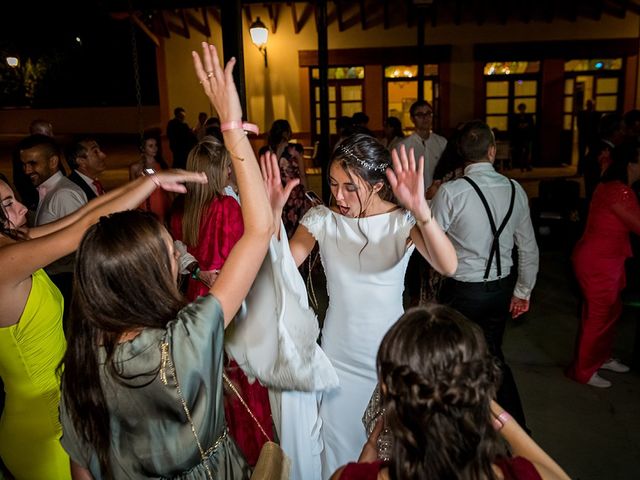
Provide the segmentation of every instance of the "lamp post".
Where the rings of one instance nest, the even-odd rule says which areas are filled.
[[[254,44],[262,54],[264,58],[264,65],[266,69],[268,67],[267,52],[266,44],[268,39],[268,30],[264,23],[260,19],[258,16],[255,21],[251,24],[249,29],[252,41]]]

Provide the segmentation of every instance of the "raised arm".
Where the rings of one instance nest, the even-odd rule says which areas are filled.
[[[85,231],[102,216],[119,211],[135,208],[158,187],[177,192],[186,192],[183,182],[192,182],[206,183],[206,176],[200,173],[181,171],[166,171],[150,177],[144,177],[123,186],[97,198],[72,214],[58,221],[44,226],[31,229],[28,234],[32,240],[13,243],[0,248],[0,263],[5,273],[0,278],[0,288],[13,287],[27,278],[35,271],[76,250]]]
[[[457,258],[455,250],[451,242],[435,220],[425,198],[423,169],[424,171],[424,158],[420,157],[416,165],[413,149],[407,154],[405,146],[401,145],[399,149],[393,150],[392,155],[393,169],[387,169],[387,176],[394,194],[403,207],[412,213],[416,221],[416,225],[411,231],[411,238],[422,256],[440,273],[448,276],[453,274],[457,268]]]
[[[274,229],[275,233],[279,238],[280,232],[282,211],[291,192],[299,183],[299,179],[289,179],[284,187],[282,184],[280,172],[277,156],[272,153],[268,153],[260,156],[260,165],[265,186],[272,210],[274,219]],[[299,225],[289,243],[290,250],[297,266],[300,266],[309,255],[315,246],[316,240],[304,225]]]
[[[500,433],[509,444],[511,448],[513,455],[525,458],[534,464],[543,480],[568,480],[570,478],[558,464],[523,430],[518,423],[509,416],[499,417],[505,410],[492,400],[491,407],[492,413],[499,423]]]
[[[247,294],[264,259],[273,230],[273,217],[258,165],[253,150],[243,129],[240,127],[223,130],[224,141],[230,153],[242,201],[241,205],[244,227],[244,233],[231,251],[227,259],[210,291],[219,301],[223,310],[225,326],[231,321]],[[203,43],[202,59],[196,52],[192,53],[197,77],[211,103],[217,112],[222,124],[242,121],[242,112],[232,73],[236,61],[233,57],[222,70],[217,52],[214,46]]]

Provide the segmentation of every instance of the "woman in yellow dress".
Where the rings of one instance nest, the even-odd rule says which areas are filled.
[[[41,480],[71,479],[70,460],[60,444],[61,428],[58,417],[58,408],[60,396],[60,378],[56,371],[67,347],[62,326],[63,297],[42,268],[54,261],[73,252],[78,246],[85,231],[101,217],[113,212],[135,208],[159,187],[168,191],[186,192],[183,182],[206,183],[205,174],[183,171],[166,171],[140,178],[97,198],[74,213],[55,222],[30,229],[26,227],[26,207],[18,202],[5,177],[0,177],[0,312],[0,373],[6,394],[4,407],[0,421],[0,458],[15,479]]]

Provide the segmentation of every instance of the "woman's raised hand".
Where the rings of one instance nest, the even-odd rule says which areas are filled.
[[[277,156],[273,152],[268,152],[260,156],[260,166],[265,187],[272,209],[276,215],[279,223],[281,213],[285,204],[288,199],[291,192],[301,181],[297,178],[288,180],[284,187],[282,183]]]
[[[417,221],[427,221],[431,216],[431,212],[425,197],[424,180],[424,158],[420,157],[416,165],[413,147],[407,154],[404,144],[398,149],[392,150],[392,159],[393,169],[387,169],[386,174],[395,196],[403,207],[412,212]]]
[[[185,193],[188,191],[183,183],[198,183],[203,184],[208,182],[207,175],[201,172],[195,172],[176,169],[174,170],[168,170],[160,171],[153,175],[152,179],[159,187],[167,191],[181,193]]]
[[[232,73],[236,60],[232,57],[226,65],[224,71],[221,67],[220,62],[216,48],[212,45],[202,42],[202,59],[194,50],[192,53],[196,75],[206,94],[217,113],[222,123],[242,120],[242,111],[236,87],[233,78]]]

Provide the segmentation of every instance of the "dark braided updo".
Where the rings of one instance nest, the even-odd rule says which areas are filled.
[[[500,378],[499,370],[490,356],[481,330],[456,311],[448,307],[433,304],[407,311],[385,336],[379,349],[377,361],[387,425],[394,438],[390,472],[393,479],[494,479],[492,463],[502,451],[492,423],[490,401],[495,395]]]

